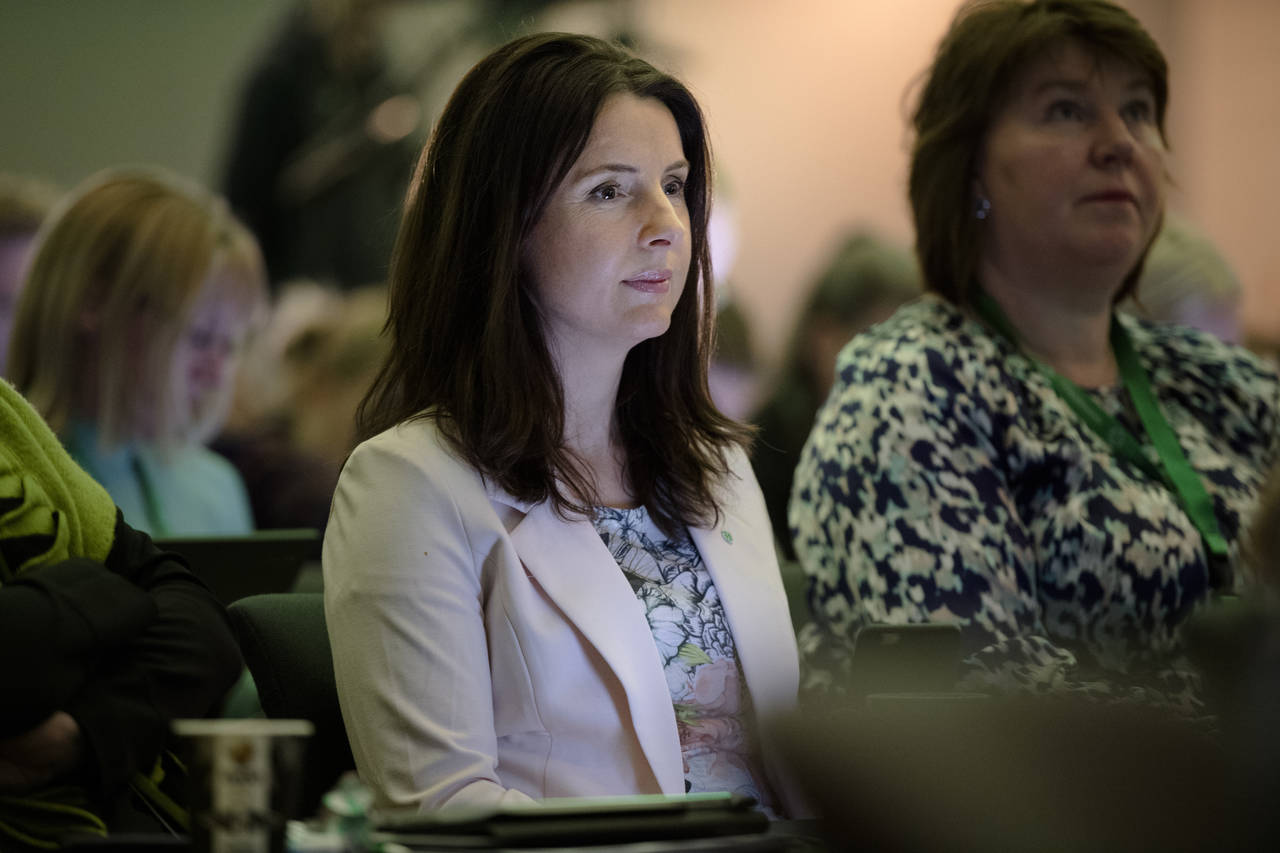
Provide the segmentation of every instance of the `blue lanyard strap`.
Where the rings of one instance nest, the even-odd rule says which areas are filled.
[[[1213,502],[1200,477],[1189,463],[1173,429],[1165,418],[1126,330],[1113,313],[1110,326],[1110,339],[1122,382],[1129,394],[1145,432],[1157,452],[1161,464],[1157,467],[1143,450],[1139,441],[1123,424],[1103,410],[1083,389],[1039,360],[1027,355],[1033,365],[1074,413],[1119,456],[1137,466],[1172,492],[1202,538],[1208,559],[1209,581],[1212,589],[1225,589],[1232,585],[1228,546],[1213,509]],[[975,296],[975,307],[990,327],[1017,347],[1019,336],[999,305],[980,289]]]

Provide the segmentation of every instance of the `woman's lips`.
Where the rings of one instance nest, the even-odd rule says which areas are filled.
[[[1083,198],[1084,202],[1127,202],[1136,204],[1136,199],[1131,193],[1121,190],[1112,190],[1092,194]]]
[[[665,293],[669,290],[672,271],[663,269],[646,271],[636,276],[623,280],[623,284],[639,291],[649,293]]]

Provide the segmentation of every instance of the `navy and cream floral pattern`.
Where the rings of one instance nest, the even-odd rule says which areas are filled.
[[[687,531],[674,540],[663,534],[643,507],[632,509],[599,508],[593,524],[641,602],[663,664],[676,715],[688,791],[693,792],[730,791],[749,795],[762,802],[754,735],[750,726],[751,710],[739,667],[733,637],[713,581]]]
[[[848,672],[851,639],[862,624],[959,620],[967,626],[969,686],[1002,692],[1070,691],[1168,704],[1187,713],[1199,713],[1198,678],[1179,653],[1179,628],[1208,595],[1208,571],[1201,538],[1169,489],[1114,453],[1072,413],[1025,357],[966,314],[937,297],[924,297],[850,343],[839,356],[837,384],[817,419],[797,469],[789,517],[791,530],[806,574],[814,620],[800,636],[808,690],[837,689]],[[1236,567],[1239,537],[1253,510],[1260,485],[1277,456],[1280,377],[1257,357],[1191,329],[1153,326],[1123,318],[1167,418],[1209,493]],[[1155,459],[1122,386],[1090,391],[1103,408],[1129,425]]]

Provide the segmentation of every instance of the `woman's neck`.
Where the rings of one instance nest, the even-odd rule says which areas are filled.
[[[993,267],[983,265],[981,277],[983,289],[998,303],[1019,336],[1018,345],[1027,354],[1044,362],[1060,374],[1083,387],[1100,387],[1116,384],[1118,374],[1110,339],[1113,293],[1091,286],[1076,287],[1069,283],[1048,282],[1028,284],[1012,280]]]
[[[585,466],[595,488],[597,501],[607,506],[631,507],[634,503],[625,475],[625,459],[614,428],[617,399],[625,355],[604,355],[597,353],[566,352],[553,347],[552,356],[556,366],[564,397],[564,444]]]

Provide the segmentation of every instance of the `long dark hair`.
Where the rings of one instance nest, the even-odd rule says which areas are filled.
[[[407,420],[431,416],[463,459],[518,500],[551,501],[561,515],[588,513],[597,500],[590,474],[564,444],[564,392],[544,338],[529,279],[521,265],[521,249],[545,203],[584,148],[598,112],[608,96],[623,93],[658,99],[673,114],[690,167],[685,192],[691,223],[692,263],[667,333],[636,345],[626,357],[616,406],[617,438],[626,453],[626,474],[634,495],[668,532],[681,524],[705,524],[718,517],[717,484],[728,473],[726,450],[749,439],[750,431],[716,411],[706,386],[713,325],[710,266],[706,236],[710,197],[710,155],[702,111],[685,85],[618,46],[580,34],[542,33],[510,41],[477,64],[456,88],[422,154],[407,199],[390,273],[390,354],[357,415],[362,439]]]
[[[972,181],[986,133],[1019,74],[1037,57],[1073,39],[1095,55],[1115,58],[1135,66],[1149,77],[1155,101],[1157,125],[1163,140],[1168,91],[1166,61],[1157,44],[1129,12],[1105,0],[991,0],[963,6],[940,45],[913,115],[915,138],[910,166],[909,193],[917,237],[917,251],[926,287],[955,303],[965,303],[973,291],[982,244],[981,222],[975,218]],[[1140,258],[1115,297],[1117,302],[1133,292],[1143,264]]]

